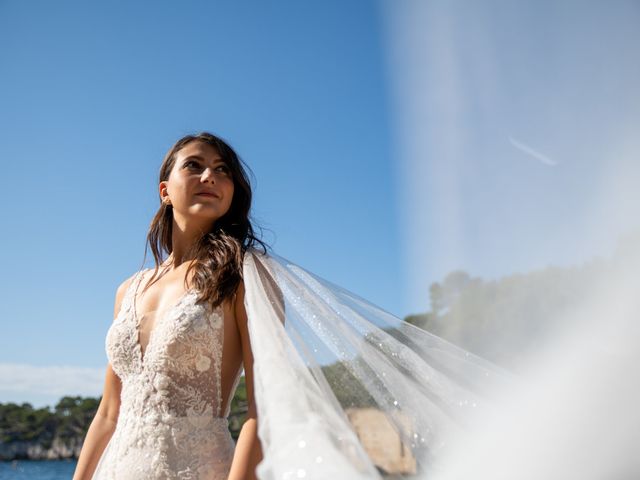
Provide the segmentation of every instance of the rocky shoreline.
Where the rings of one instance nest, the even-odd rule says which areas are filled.
[[[79,456],[83,440],[80,436],[75,438],[65,439],[55,438],[47,449],[40,441],[28,441],[0,442],[0,461],[25,460],[54,460],[75,459]]]
[[[72,460],[78,458],[88,429],[96,413],[100,399],[91,397],[65,396],[53,407],[35,408],[30,403],[0,403],[0,461],[31,460]],[[237,439],[242,424],[247,411],[246,388],[242,377],[232,401],[229,419],[229,425],[232,438]]]

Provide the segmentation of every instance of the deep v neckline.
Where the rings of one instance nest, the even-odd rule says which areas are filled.
[[[155,331],[159,327],[160,323],[167,314],[180,306],[189,295],[195,292],[195,288],[190,288],[184,291],[172,305],[166,308],[160,310],[156,309],[145,312],[142,316],[156,312],[156,317],[154,324],[149,333],[148,340],[143,352],[142,346],[140,343],[140,319],[137,313],[136,302],[138,289],[143,280],[146,273],[149,269],[141,271],[141,272],[133,292],[132,305],[134,325],[134,342],[136,349],[137,357],[142,368],[146,365],[145,361],[153,340]]]

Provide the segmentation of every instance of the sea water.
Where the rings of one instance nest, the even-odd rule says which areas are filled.
[[[12,461],[0,462],[0,480],[71,480],[76,466],[76,460],[45,460],[41,461],[31,460],[20,460],[18,461]]]

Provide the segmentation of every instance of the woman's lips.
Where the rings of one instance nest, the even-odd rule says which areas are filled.
[[[202,196],[204,196],[214,198],[219,198],[215,195],[210,193],[199,193],[195,195]]]

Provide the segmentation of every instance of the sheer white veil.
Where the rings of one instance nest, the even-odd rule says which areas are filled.
[[[452,439],[460,438],[480,411],[488,413],[496,408],[492,398],[502,389],[520,380],[492,363],[400,319],[353,293],[316,275],[272,252],[266,254],[250,247],[244,255],[243,274],[248,327],[254,360],[254,384],[258,421],[258,433],[264,457],[256,470],[260,480],[312,479],[338,479],[409,478],[423,478],[436,470]]]

